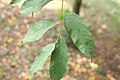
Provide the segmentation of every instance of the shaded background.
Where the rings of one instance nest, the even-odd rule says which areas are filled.
[[[96,46],[96,49],[94,53],[94,63],[90,64],[90,59],[82,55],[75,47],[72,43],[71,40],[63,27],[61,25],[61,33],[67,41],[69,48],[69,55],[68,70],[66,74],[62,80],[120,80],[120,0],[83,0],[83,3],[81,9],[80,15],[84,20],[88,26],[93,36],[94,41]],[[42,9],[42,11],[35,14],[33,18],[31,18],[31,15],[23,15],[19,13],[19,7],[21,6],[13,5],[9,5],[7,4],[11,1],[7,0],[0,0],[0,80],[28,80],[29,74],[29,70],[33,62],[35,57],[41,48],[48,44],[49,43],[54,42],[56,39],[56,29],[58,25],[54,28],[48,31],[43,37],[40,41],[31,43],[30,44],[26,44],[22,46],[19,46],[20,41],[23,39],[28,29],[32,23],[43,19],[49,18],[53,18],[56,22],[58,21],[59,11],[61,4],[60,5],[60,0],[54,0],[56,1],[50,3]],[[36,73],[33,79],[34,80],[50,80],[49,75],[48,68],[49,70],[49,59],[48,59],[45,64],[45,65],[41,70]],[[68,11],[72,11],[72,6],[73,0],[67,0],[64,5],[64,9]]]

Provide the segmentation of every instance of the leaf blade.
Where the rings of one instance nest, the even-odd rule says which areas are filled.
[[[46,60],[51,54],[55,47],[55,43],[51,43],[53,44],[50,44],[46,46],[40,51],[36,57],[33,65],[30,70],[30,79],[31,79],[34,73],[38,70],[43,67]]]
[[[68,60],[68,52],[66,42],[65,43],[64,39],[60,38],[62,39],[59,39],[57,43],[55,44],[55,48],[53,52],[52,53],[50,63],[50,69],[49,69],[51,80],[60,80],[64,75],[66,71],[66,68]]]
[[[47,4],[51,1],[53,0],[26,0],[23,4],[20,10],[20,13],[25,14],[31,14],[35,12],[38,12],[40,10]]]
[[[54,27],[55,23],[52,19],[47,19],[34,23],[28,31],[27,34],[23,40],[23,44],[24,43],[30,42],[37,41],[43,36],[43,34],[51,28]]]
[[[66,30],[69,34],[72,39],[73,42],[78,49],[85,55],[89,57],[92,57],[93,55],[93,54],[95,47],[92,37],[90,32],[87,28],[86,24],[84,22],[77,14],[73,13],[69,13],[65,15],[64,21]]]
[[[13,0],[9,3],[11,4],[15,4],[20,2],[20,0]]]

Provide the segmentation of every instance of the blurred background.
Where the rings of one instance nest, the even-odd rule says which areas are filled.
[[[69,49],[69,60],[66,74],[62,80],[120,80],[120,0],[83,0],[81,6],[79,15],[81,16],[88,26],[93,36],[93,37],[96,47],[94,54],[94,58],[93,63],[90,63],[90,59],[82,55],[78,50],[73,44],[67,33],[66,33],[64,28],[62,25],[60,31],[61,33],[67,41]],[[48,18],[53,18],[56,22],[59,21],[61,3],[60,1],[62,0],[55,0],[51,2],[46,6],[42,9],[42,11],[35,14],[33,18],[29,15],[24,15],[19,13],[19,7],[21,6],[22,2],[20,4],[16,5],[9,5],[10,0],[0,0],[0,80],[28,80],[29,75],[29,71],[35,57],[41,48],[50,43],[55,41],[56,39],[56,29],[58,25],[52,29],[47,32],[40,41],[27,44],[20,46],[19,45],[20,41],[25,37],[25,35],[31,24],[37,21]],[[45,62],[45,66],[34,75],[33,80],[50,80],[49,75],[49,59]],[[73,8],[73,4],[74,0],[65,0],[64,5],[64,12],[71,12]]]

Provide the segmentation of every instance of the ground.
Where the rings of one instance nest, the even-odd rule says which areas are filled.
[[[120,31],[120,7],[119,0],[101,0],[99,1],[95,0],[87,1],[89,0],[84,0],[81,11],[80,15],[86,23],[88,26],[93,36],[93,37],[96,47],[94,54],[94,58],[93,63],[90,63],[90,59],[82,55],[78,50],[72,43],[68,35],[65,31],[62,27],[61,33],[67,41],[69,48],[69,59],[68,66],[66,74],[62,80],[120,80],[120,40],[120,35],[119,37]],[[27,44],[20,46],[20,42],[24,37],[28,29],[31,25],[33,23],[40,20],[48,18],[53,18],[56,22],[58,21],[56,8],[52,8],[53,3],[48,5],[50,6],[47,6],[40,12],[34,15],[33,19],[30,15],[23,15],[19,13],[19,9],[18,6],[14,5],[11,6],[7,4],[1,3],[0,4],[0,80],[28,80],[30,68],[33,62],[35,57],[41,48],[48,44],[49,43],[54,42],[56,38],[56,29],[58,25],[54,28],[48,31],[40,41]],[[49,67],[49,58],[46,62],[45,66],[35,74],[33,80],[50,80],[48,71]],[[71,4],[71,1],[67,3]]]

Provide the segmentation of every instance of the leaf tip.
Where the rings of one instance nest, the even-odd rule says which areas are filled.
[[[23,44],[23,41],[21,41],[17,44],[20,46],[24,45]]]
[[[31,80],[33,76],[29,76],[29,80]]]
[[[31,80],[33,76],[33,74],[30,70],[29,79],[30,80]]]

